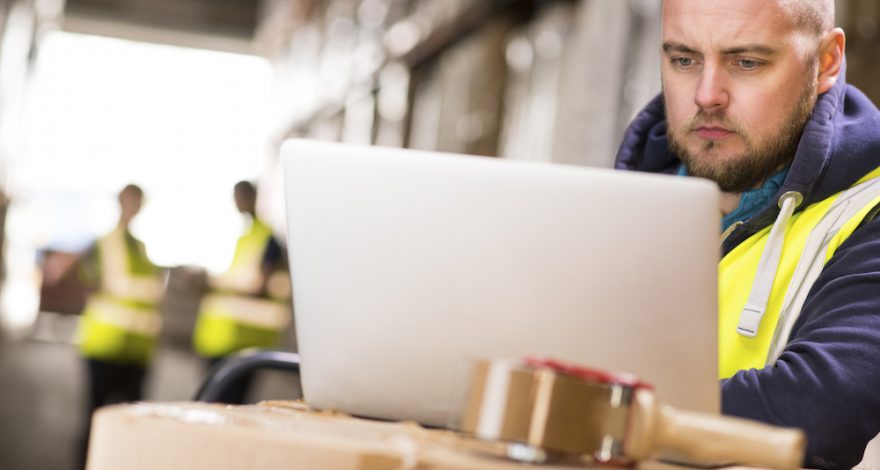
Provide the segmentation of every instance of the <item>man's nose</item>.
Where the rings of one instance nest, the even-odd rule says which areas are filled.
[[[717,67],[706,65],[702,71],[696,92],[695,99],[695,103],[702,109],[708,110],[717,109],[722,109],[728,106],[729,102],[729,92],[725,72]]]

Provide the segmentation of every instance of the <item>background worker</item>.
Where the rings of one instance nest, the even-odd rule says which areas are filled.
[[[719,350],[723,413],[804,429],[808,436],[806,467],[851,468],[860,461],[867,443],[880,432],[880,371],[880,218],[875,218],[880,202],[880,113],[872,102],[844,80],[845,32],[835,27],[834,0],[664,0],[662,12],[662,93],[635,118],[626,133],[617,156],[616,168],[706,177],[717,182],[723,192],[721,207],[723,236],[719,291]]]
[[[193,335],[193,345],[196,352],[207,359],[212,366],[229,355],[247,348],[271,348],[277,346],[284,330],[290,323],[291,316],[290,297],[290,280],[287,270],[287,262],[282,249],[269,226],[256,215],[257,190],[251,182],[241,181],[234,186],[234,199],[238,210],[245,217],[246,231],[238,240],[230,267],[222,276],[208,278],[209,292],[202,300]],[[253,378],[248,374],[227,389],[219,401],[230,403],[243,403]]]
[[[137,401],[143,399],[143,382],[155,347],[156,339],[161,327],[161,319],[157,307],[163,293],[163,272],[148,259],[144,244],[132,235],[129,228],[132,220],[139,212],[143,201],[143,192],[137,185],[129,184],[119,194],[120,218],[114,230],[97,240],[84,255],[81,265],[83,280],[95,290],[88,296],[78,327],[77,338],[79,349],[87,364],[88,400],[86,411],[86,433],[83,439],[86,448],[91,415],[96,409],[109,403]]]

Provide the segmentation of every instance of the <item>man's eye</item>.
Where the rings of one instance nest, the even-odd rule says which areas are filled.
[[[759,68],[761,64],[759,61],[750,59],[739,59],[736,64],[741,68],[745,70],[753,70]]]
[[[672,59],[672,64],[681,67],[689,67],[693,65],[694,64],[694,60],[690,58],[684,57],[678,57]]]

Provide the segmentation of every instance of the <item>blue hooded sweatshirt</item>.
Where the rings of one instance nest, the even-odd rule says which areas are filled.
[[[823,468],[852,468],[861,460],[866,444],[880,432],[880,216],[863,223],[845,242],[827,263],[810,291],[784,351],[775,363],[759,370],[744,370],[721,382],[722,413],[805,430],[809,440],[804,466]],[[773,223],[779,211],[777,200],[784,192],[797,191],[806,197],[802,208],[848,188],[869,172],[880,166],[880,112],[864,94],[846,83],[842,74],[833,88],[820,96],[802,135],[790,170],[778,192],[759,212],[731,233],[721,246],[723,255],[761,229]],[[682,163],[667,147],[665,112],[662,97],[658,96],[639,113],[626,131],[614,165],[619,169],[674,174]]]

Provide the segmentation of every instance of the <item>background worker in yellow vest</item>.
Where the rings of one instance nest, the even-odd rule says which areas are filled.
[[[144,193],[137,185],[127,185],[119,194],[120,217],[115,229],[97,240],[84,255],[81,266],[84,281],[95,289],[88,298],[80,319],[77,335],[78,348],[88,364],[88,402],[86,417],[86,442],[90,417],[97,408],[110,403],[137,401],[143,399],[143,383],[161,325],[161,319],[157,308],[163,292],[163,271],[148,260],[144,244],[133,236],[129,230],[130,224],[141,208]]]
[[[723,413],[806,430],[809,442],[804,466],[816,468],[852,468],[859,463],[869,441],[880,432],[880,217],[875,217],[880,207],[880,111],[861,91],[845,83],[845,34],[835,23],[834,0],[664,0],[662,8],[661,94],[645,107],[626,131],[616,159],[616,168],[703,177],[716,181],[721,189],[721,260],[719,266],[719,368]]]
[[[243,235],[238,239],[231,265],[222,276],[208,278],[209,293],[203,298],[194,330],[193,345],[197,353],[206,358],[212,367],[226,356],[247,348],[269,348],[276,347],[291,319],[290,286],[286,257],[271,228],[256,215],[257,189],[248,181],[241,181],[234,186],[234,198],[237,208],[245,218],[246,227]],[[230,403],[243,403],[252,382],[252,376],[246,376],[228,388],[219,401]]]

